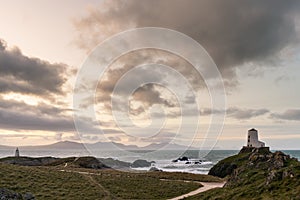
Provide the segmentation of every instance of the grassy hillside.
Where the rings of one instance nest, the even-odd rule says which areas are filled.
[[[220,179],[214,177],[201,175],[192,175],[184,173],[163,173],[159,172],[137,173],[122,172],[109,169],[98,170],[73,168],[68,168],[68,172],[64,171],[59,171],[63,168],[49,166],[45,167],[27,166],[22,166],[0,163],[0,188],[4,188],[18,192],[23,194],[28,192],[33,194],[38,199],[125,199],[165,199],[177,196],[199,188],[201,185],[195,182],[185,182],[182,180],[213,181],[220,181]],[[77,173],[83,171],[86,173]]]
[[[271,199],[276,199],[280,200],[289,199],[300,199],[300,163],[296,160],[280,152],[272,153],[264,150],[262,151],[256,150],[258,151],[243,152],[225,159],[221,161],[211,169],[210,174],[213,174],[222,177],[226,176],[228,181],[224,188],[216,189],[211,190],[186,199]]]

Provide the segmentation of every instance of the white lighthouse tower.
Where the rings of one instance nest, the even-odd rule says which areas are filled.
[[[247,147],[254,147],[256,148],[265,147],[265,143],[261,141],[258,140],[258,131],[256,129],[252,128],[253,129],[248,130],[248,136],[247,143]]]
[[[17,148],[15,152],[15,157],[20,157],[19,149]]]

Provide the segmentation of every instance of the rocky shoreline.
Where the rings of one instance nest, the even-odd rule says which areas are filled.
[[[23,166],[53,166],[72,167],[76,167],[94,169],[107,169],[111,168],[116,169],[127,169],[143,167],[150,167],[154,161],[148,162],[150,161],[140,159],[136,160],[132,163],[126,162],[111,158],[97,158],[89,156],[81,157],[69,157],[65,158],[47,157],[27,157],[6,157],[0,159],[0,163],[4,163]]]
[[[259,148],[243,147],[238,154],[226,158],[220,161],[210,169],[208,175],[203,176],[220,178],[227,183],[221,188],[214,189],[186,198],[189,199],[300,199],[300,163],[296,158],[292,158],[279,151],[273,153],[267,148]],[[117,173],[110,170],[112,169],[121,169],[125,171],[135,167],[149,167],[154,163],[144,160],[137,160],[132,163],[120,161],[110,158],[78,157],[59,158],[49,157],[41,157],[37,158],[27,157],[7,157],[0,159],[0,163],[11,164],[19,166],[40,166],[47,168],[73,170],[81,168],[82,171],[84,169],[97,170],[92,173],[99,172],[101,175],[107,173],[111,175]],[[34,199],[33,195],[25,197],[24,195],[2,188],[0,197],[4,197],[15,196],[12,199]],[[192,174],[188,175],[182,173],[178,173],[181,177],[192,176],[197,176]],[[145,176],[147,177],[146,173],[155,173],[156,169],[152,169],[151,172],[145,172]],[[167,172],[156,172],[161,176]],[[135,173],[127,172],[129,177]],[[112,180],[113,182],[118,180]]]
[[[208,174],[214,176],[222,178],[226,180],[224,188],[212,190],[187,199],[300,199],[300,162],[295,158],[293,158],[279,151],[273,153],[267,148],[261,148],[243,147],[237,155],[231,156],[220,161],[212,167]]]

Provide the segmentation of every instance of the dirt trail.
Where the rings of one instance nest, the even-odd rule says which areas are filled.
[[[222,183],[216,182],[199,182],[204,186],[199,188],[198,189],[185,194],[171,199],[169,200],[178,200],[191,196],[195,195],[208,190],[215,188],[220,188],[224,186],[225,182],[220,182]]]
[[[61,170],[59,171],[74,173],[78,173],[82,175],[87,178],[90,182],[100,188],[99,189],[104,192],[106,197],[102,198],[105,200],[112,199],[119,199],[115,197],[112,194],[98,182],[91,176],[94,175],[100,175],[96,173],[86,172],[79,171],[67,170]]]
[[[202,184],[203,186],[195,190],[190,192],[173,198],[168,200],[180,200],[187,197],[195,195],[208,190],[215,188],[220,188],[224,186],[226,182],[207,182],[191,181],[187,181],[183,180],[186,182],[196,182]],[[68,170],[60,170],[60,171],[77,173],[81,174],[90,179],[91,183],[92,182],[102,189],[107,195],[107,196],[109,200],[112,196],[112,194],[101,185],[101,184],[94,180],[92,176],[90,175],[100,175],[96,173],[78,171]],[[159,180],[168,181],[175,181],[173,180],[165,179],[161,179]],[[180,180],[177,181],[183,181]]]
[[[105,198],[103,199],[111,199],[111,193],[102,186],[101,184],[94,180],[92,176],[91,175],[81,174],[84,176],[88,179],[89,179],[90,182],[95,185],[99,188],[105,193]]]

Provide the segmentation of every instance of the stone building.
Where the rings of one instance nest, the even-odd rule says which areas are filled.
[[[252,128],[253,129],[248,130],[247,147],[254,147],[256,148],[265,147],[265,143],[261,141],[258,140],[258,131],[256,129]]]

